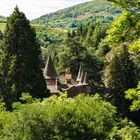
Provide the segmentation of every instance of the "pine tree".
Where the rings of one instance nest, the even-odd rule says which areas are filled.
[[[92,37],[94,29],[92,24],[91,24],[87,26],[88,29],[85,42],[84,43],[86,46],[91,47],[93,45],[93,41]]]
[[[125,115],[128,113],[129,107],[129,102],[125,99],[125,95],[124,92],[130,88],[135,87],[136,83],[135,70],[135,66],[133,62],[130,58],[129,51],[128,53],[128,48],[127,46],[123,46],[122,49],[119,54],[116,55],[114,59],[111,63],[109,67],[110,71],[109,76],[109,80],[108,85],[109,87],[112,91],[113,92],[112,97],[112,103],[118,108],[118,112]]]
[[[98,46],[98,44],[100,41],[100,28],[97,24],[94,30],[92,40],[93,38],[93,46],[95,49],[96,50]]]
[[[75,37],[76,38],[67,38],[65,41],[65,45],[62,51],[63,52],[59,52],[59,63],[61,72],[66,69],[69,68],[72,74],[72,75],[76,76],[78,72],[80,64],[83,60],[83,54],[85,53],[86,49],[80,42],[79,44],[79,38]]]
[[[36,36],[35,31],[34,31],[23,13],[19,11],[18,7],[17,6],[11,16],[7,19],[6,30],[5,30],[3,43],[1,49],[3,53],[1,57],[0,72],[0,84],[3,86],[0,86],[0,93],[3,97],[9,108],[13,101],[17,101],[23,92],[28,92],[34,97],[44,97],[45,95],[45,83],[43,77],[42,71],[39,67],[39,61],[40,49],[36,41]]]

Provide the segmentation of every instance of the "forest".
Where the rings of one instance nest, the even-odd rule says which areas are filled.
[[[102,0],[93,0],[93,1],[80,4],[72,7],[57,11],[57,12],[52,13],[48,15],[44,15],[39,18],[32,21],[32,23],[34,23],[44,25],[50,25],[54,27],[61,28],[74,28],[78,27],[81,23],[84,23],[85,24],[89,22],[93,22],[97,20],[100,21],[100,20],[104,20],[104,22],[112,21],[114,19],[121,13],[121,9],[119,8],[113,7],[110,2],[109,2]]]
[[[140,0],[129,0],[101,0],[97,1],[95,0],[46,15],[32,21],[28,20],[23,12],[16,6],[12,14],[6,18],[0,15],[0,140],[76,140],[140,140]],[[45,80],[43,76],[43,72],[47,59],[50,54],[59,75],[65,74],[66,69],[69,69],[73,79],[77,79],[76,78],[80,65],[86,70],[92,91],[89,95],[82,93],[73,98],[68,97],[68,93],[62,93],[58,96],[54,95],[52,96],[46,86]]]

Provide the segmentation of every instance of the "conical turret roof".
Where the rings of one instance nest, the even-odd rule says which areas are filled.
[[[45,79],[56,79],[58,77],[57,74],[56,70],[53,63],[51,56],[49,56],[44,70],[44,75]]]
[[[80,80],[81,75],[82,71],[82,70],[81,66],[80,66],[78,74],[76,81],[79,82]]]
[[[87,72],[85,72],[83,84],[86,85],[88,84]]]
[[[86,73],[82,70],[79,82],[79,85],[82,85],[84,81],[85,74]]]

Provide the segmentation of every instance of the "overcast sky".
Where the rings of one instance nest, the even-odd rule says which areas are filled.
[[[81,3],[90,1],[92,0],[0,0],[0,15],[7,16],[9,16],[12,12],[15,6],[18,5],[19,9],[25,13],[27,18],[30,19],[34,19],[41,16],[46,14],[49,13],[54,12],[61,9],[71,6]]]

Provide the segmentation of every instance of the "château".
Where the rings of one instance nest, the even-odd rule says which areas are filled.
[[[90,94],[91,92],[91,85],[90,87],[89,82],[87,76],[87,72],[85,72],[83,68],[80,66],[76,81],[73,79],[71,74],[70,71],[71,70],[66,70],[66,73],[63,75],[61,75],[59,76],[56,71],[55,67],[52,60],[51,56],[49,56],[44,70],[44,77],[46,82],[46,86],[48,90],[49,90],[51,95],[56,94],[54,95],[59,95],[60,93],[67,92],[69,97],[73,97],[80,93]]]

